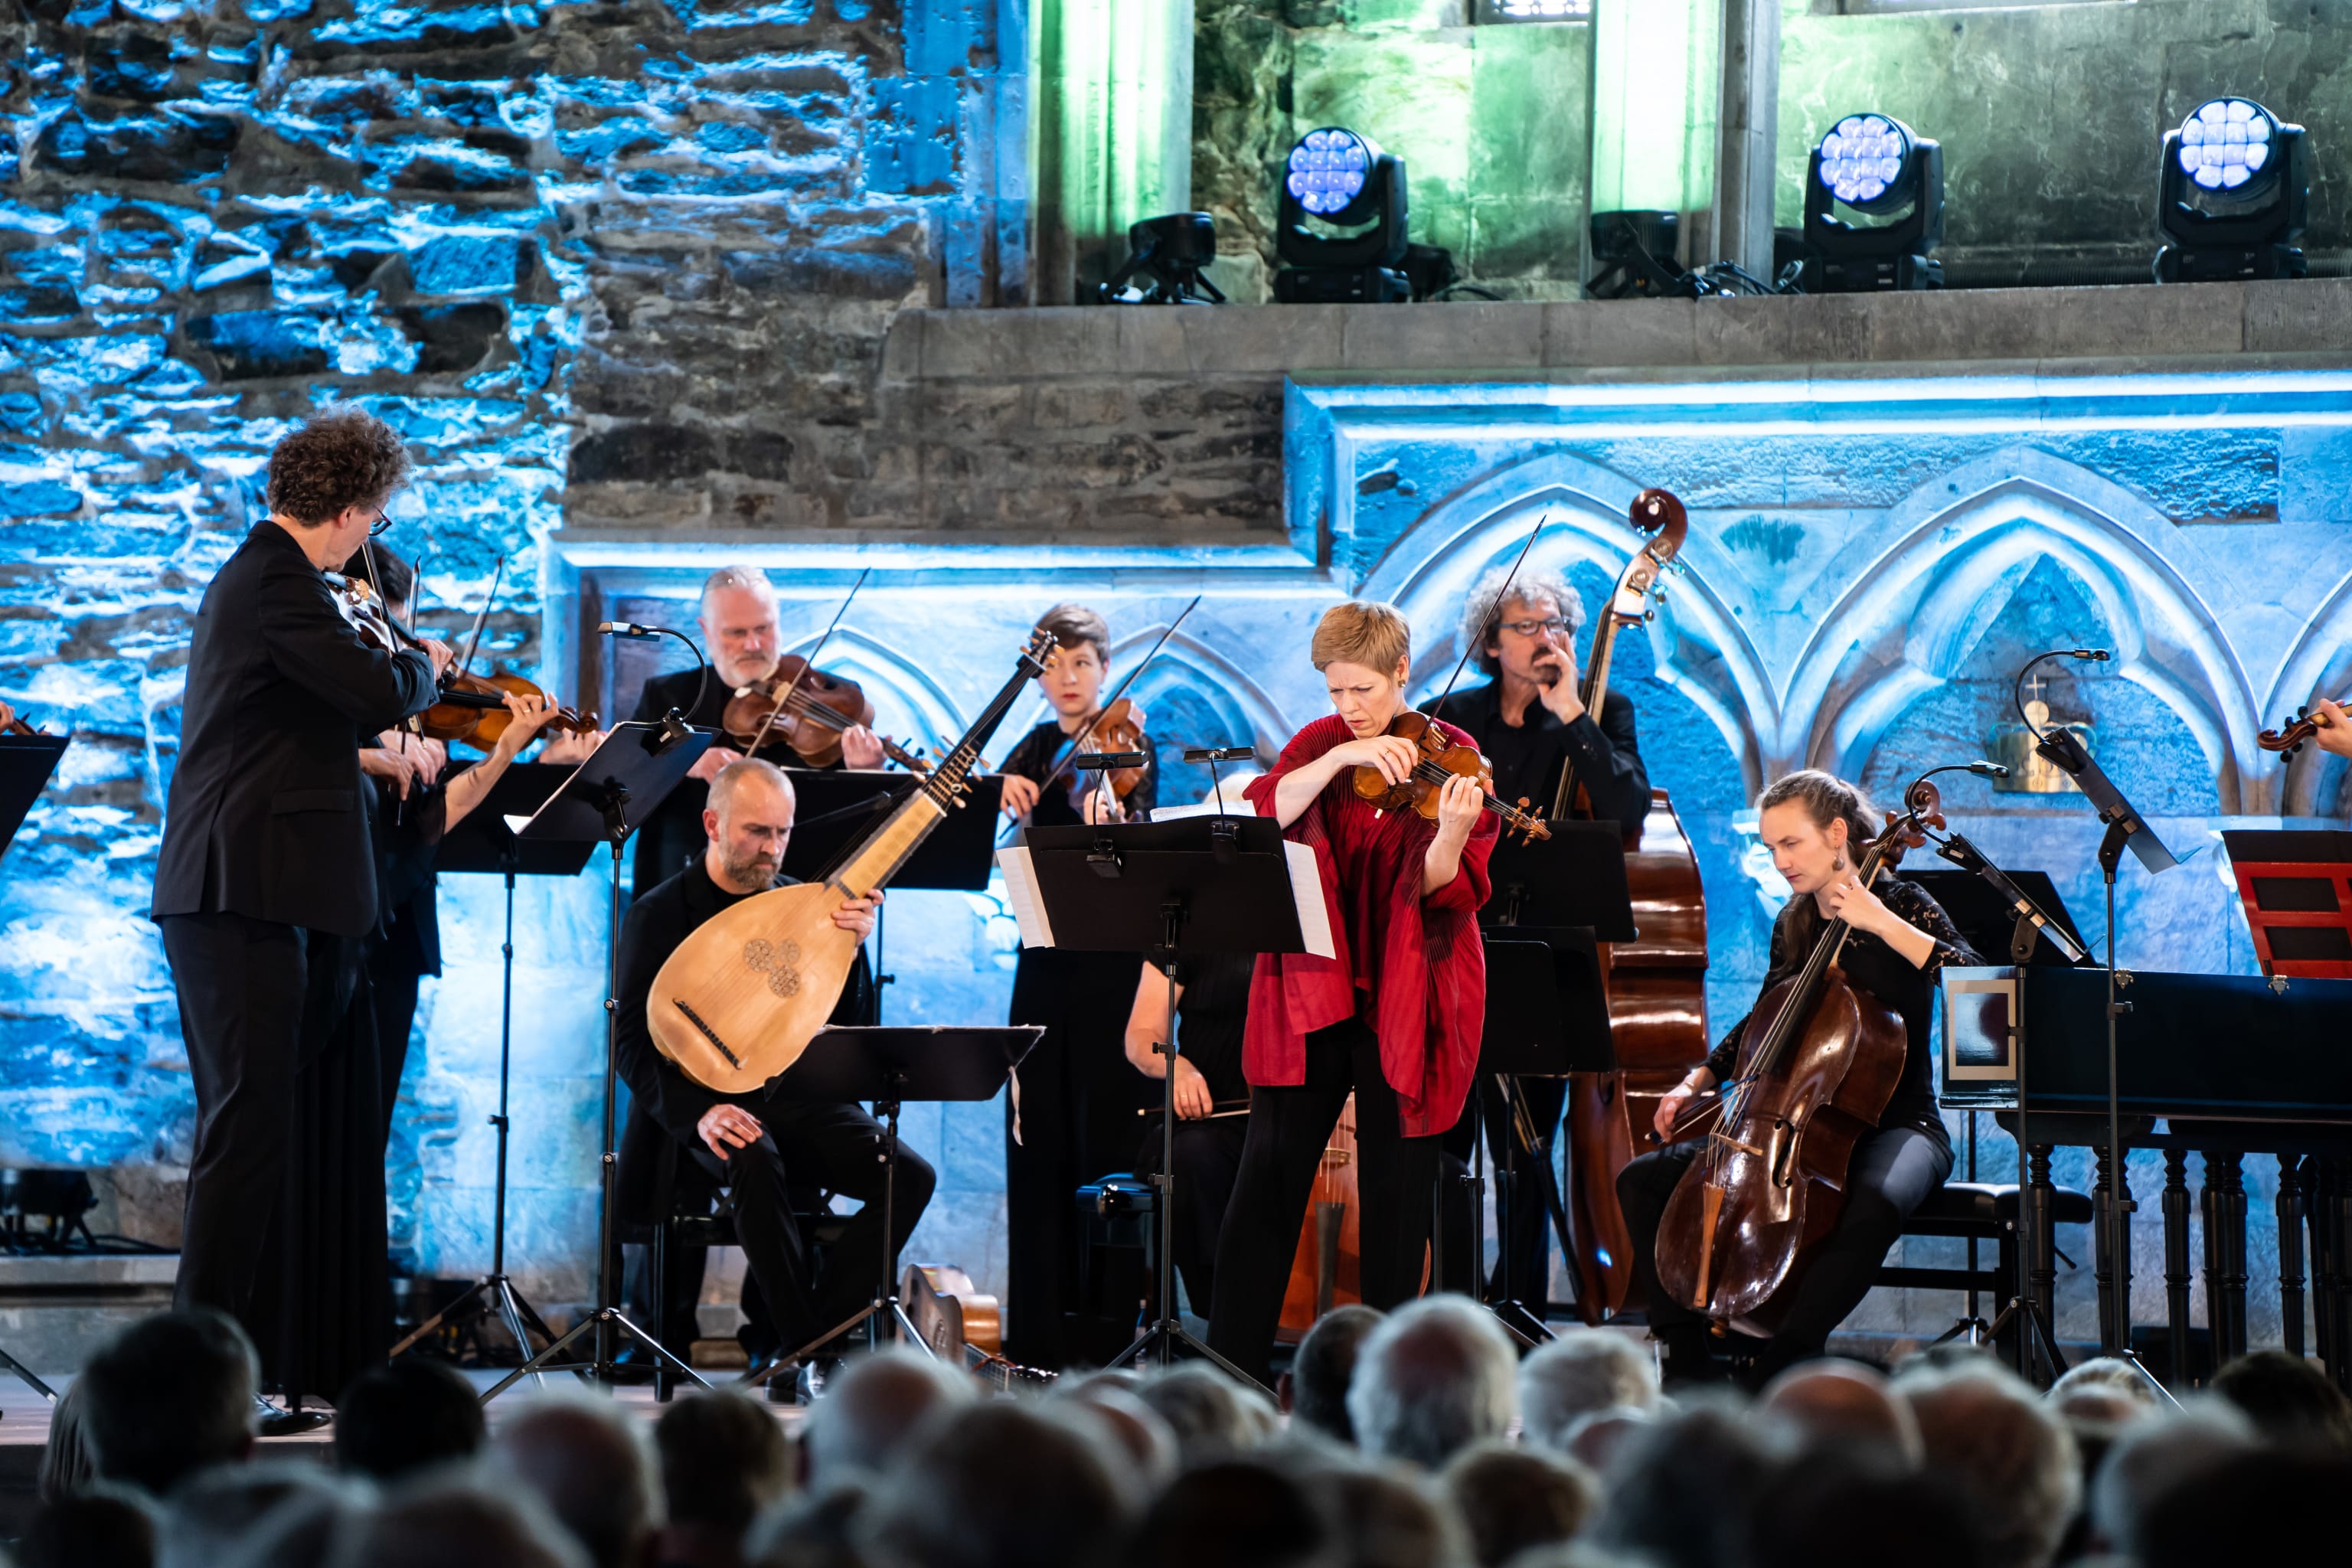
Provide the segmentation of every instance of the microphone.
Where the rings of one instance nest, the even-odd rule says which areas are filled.
[[[2104,648],[2074,648],[2066,651],[2065,656],[2078,660],[2102,662],[2109,661],[2112,657],[2110,650]]]
[[[1997,779],[2010,776],[2011,770],[2005,765],[1981,759],[1966,764],[1967,770],[1975,775]]]
[[[599,624],[596,629],[599,635],[635,639],[656,639],[667,634],[660,628],[646,626],[626,622],[608,621]]]
[[[1223,748],[1185,748],[1181,753],[1182,760],[1187,763],[1242,761],[1255,756],[1254,748],[1246,745]]]

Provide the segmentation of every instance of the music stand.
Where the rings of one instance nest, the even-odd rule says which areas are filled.
[[[895,1333],[937,1360],[937,1352],[907,1316],[898,1292],[894,1215],[898,1119],[902,1102],[979,1102],[992,1100],[1045,1031],[1043,1025],[998,1027],[828,1027],[814,1036],[793,1064],[770,1082],[773,1097],[831,1103],[871,1101],[883,1122],[884,1190],[880,1273],[869,1304],[801,1347],[740,1380],[746,1386],[762,1385],[790,1360],[804,1363],[818,1349],[864,1324],[869,1349],[878,1349],[886,1335]]]
[[[627,838],[661,804],[717,738],[717,731],[685,727],[674,710],[660,723],[628,721],[614,725],[600,746],[527,818],[519,814],[503,819],[520,843],[604,844],[610,849],[606,1016],[607,1043],[603,1106],[599,1231],[594,1310],[482,1395],[486,1404],[526,1375],[542,1374],[572,1342],[593,1330],[593,1359],[585,1367],[565,1366],[557,1370],[582,1370],[609,1385],[616,1380],[611,1331],[616,1328],[706,1391],[710,1387],[688,1363],[628,1319],[614,1303],[612,1261],[616,1171],[618,970],[621,917],[621,852]]]
[[[787,770],[796,794],[795,822],[781,869],[800,881],[822,881],[865,840],[868,832],[920,785],[920,777],[910,773],[849,770]],[[990,882],[1003,782],[1002,774],[980,774],[971,780],[971,792],[959,803],[967,809],[947,813],[888,880],[892,889],[985,890]],[[874,942],[875,1019],[879,1024],[884,988],[897,980],[884,966],[887,903],[877,906]]]
[[[1492,895],[1480,918],[1489,960],[1486,1024],[1478,1071],[1491,1076],[1517,1131],[1526,1104],[1517,1079],[1610,1071],[1617,1068],[1598,942],[1636,941],[1621,828],[1613,823],[1567,819],[1549,824],[1549,839],[1502,837],[1488,861]],[[1502,1140],[1504,1191],[1498,1197],[1498,1301],[1490,1303],[1508,1331],[1523,1339],[1551,1338],[1545,1322],[1549,1283],[1542,1283],[1537,1309],[1520,1302],[1512,1275],[1509,1242],[1521,1194],[1518,1167],[1519,1138]],[[1474,1272],[1483,1273],[1485,1100],[1473,1096],[1473,1163],[1469,1177],[1474,1228]],[[1564,1256],[1576,1256],[1564,1205],[1549,1159],[1535,1160],[1538,1188]],[[1489,1060],[1498,1033],[1521,1046],[1534,1039],[1525,1021],[1537,1013],[1559,1020],[1556,1047],[1541,1054],[1505,1046],[1502,1058],[1524,1065],[1502,1066]],[[1506,956],[1497,969],[1498,947],[1541,942],[1550,950],[1549,968]],[[1540,1144],[1528,1122],[1526,1152],[1534,1157]]]
[[[1174,971],[1181,952],[1307,952],[1336,956],[1313,849],[1286,841],[1273,817],[1218,816],[1150,824],[1032,827],[999,858],[1025,946],[1166,954],[1171,1040],[1154,1047],[1164,1057],[1161,1169],[1152,1178],[1158,1211],[1158,1319],[1109,1364],[1122,1367],[1155,1351],[1163,1368],[1181,1344],[1239,1380],[1256,1382],[1185,1330],[1176,1312],[1172,1261],[1175,1192],[1173,1068],[1178,1054]]]
[[[2039,738],[2035,752],[2070,775],[2107,827],[2098,852],[2105,889],[2107,1049],[2108,1152],[2106,1233],[2113,1281],[2114,1321],[2102,1328],[2115,1342],[2106,1352],[2127,1362],[2169,1405],[2179,1402],[2138,1359],[2131,1345],[2128,1277],[2129,1240],[2128,1215],[2137,1205],[2122,1194],[2126,1154],[2121,1143],[2118,1078],[2118,1021],[2132,1005],[2116,1001],[2116,889],[2118,866],[2126,847],[2151,874],[2158,874],[2183,863],[2170,852],[2069,730],[2055,726]]]
[[[504,1266],[509,1129],[509,1104],[514,962],[514,912],[517,875],[573,878],[585,867],[596,846],[587,841],[520,840],[507,822],[508,816],[529,816],[560,789],[572,768],[544,763],[511,763],[470,812],[439,841],[434,863],[436,874],[500,874],[504,883],[504,934],[502,944],[501,1025],[498,1110],[488,1120],[496,1131],[492,1259],[489,1272],[394,1346],[389,1354],[396,1358],[484,1295],[526,1361],[539,1349],[527,1330],[551,1343],[557,1336],[514,1286]]]
[[[2296,831],[2231,829],[2221,833],[2263,976],[2352,979],[2352,833],[2337,830]]]
[[[68,743],[68,737],[0,735],[0,854],[5,854],[29,811],[46,787]],[[5,1350],[0,1350],[0,1371],[10,1373],[53,1405],[57,1400],[56,1392]]]

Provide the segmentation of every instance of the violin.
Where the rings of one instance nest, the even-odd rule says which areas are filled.
[[[1089,723],[1078,732],[1083,745],[1073,744],[1055,777],[1068,768],[1081,752],[1098,754],[1144,752],[1145,743],[1144,709],[1131,699],[1121,697],[1096,711]],[[1125,802],[1148,774],[1147,765],[1104,770],[1096,780],[1080,775],[1070,785],[1072,807],[1084,816],[1083,798],[1107,790],[1118,802]]]
[[[1378,767],[1359,763],[1352,772],[1355,795],[1381,811],[1412,810],[1432,822],[1437,819],[1441,792],[1449,778],[1458,776],[1475,779],[1482,792],[1485,808],[1500,816],[1507,831],[1517,831],[1531,839],[1549,839],[1549,830],[1539,817],[1503,801],[1493,793],[1494,781],[1490,765],[1475,746],[1454,743],[1427,714],[1409,709],[1393,718],[1385,733],[1412,741],[1418,753],[1414,768],[1405,781],[1391,784]]]
[[[464,742],[487,752],[494,750],[515,717],[504,701],[507,695],[546,699],[546,692],[526,679],[510,673],[479,677],[453,671],[445,677],[437,701],[409,722],[412,731],[431,739],[446,742]],[[541,727],[545,730],[591,734],[601,729],[596,715],[558,706]]]
[[[2322,728],[2329,727],[2332,723],[2325,715],[2311,713],[2307,708],[2298,708],[2295,719],[2280,729],[2262,731],[2256,737],[2256,744],[2266,752],[2293,754],[2305,743],[2315,738]],[[2352,700],[2352,694],[2347,694],[2347,700]]]
[[[814,668],[801,655],[786,654],[770,675],[739,689],[725,708],[720,725],[729,741],[749,756],[773,740],[781,740],[803,764],[828,768],[841,762],[844,733],[853,726],[871,725],[877,711],[857,682]],[[887,737],[878,737],[885,757],[917,773],[929,773],[931,765]]]
[[[1686,1109],[1673,1129],[1677,1139],[1693,1126],[1711,1120],[1706,1145],[1680,1180],[1660,1221],[1655,1255],[1659,1285],[1678,1301],[1721,1322],[1749,1319],[1769,1329],[1786,1303],[1782,1289],[1836,1227],[1854,1145],[1880,1119],[1901,1078],[1909,1043],[1904,1021],[1888,1004],[1851,985],[1836,963],[1852,928],[1843,919],[1829,921],[1801,970],[1763,996],[1743,1032],[1732,1078],[1705,1109]],[[1893,815],[1860,865],[1858,880],[1867,889],[1926,838],[1922,826],[1943,826],[1938,792],[1925,782],[1913,787],[1906,812]]]

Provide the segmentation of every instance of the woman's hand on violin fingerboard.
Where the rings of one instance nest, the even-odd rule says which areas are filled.
[[[554,705],[543,695],[510,693],[505,694],[504,702],[512,717],[496,742],[496,754],[509,762],[529,745],[556,711]]]
[[[1466,843],[1485,807],[1486,794],[1478,779],[1464,774],[1450,774],[1441,788],[1438,804],[1437,826],[1439,837],[1458,846]]]
[[[2352,757],[2352,716],[2335,701],[2323,698],[2315,702],[2312,715],[2318,722],[2312,739],[2319,749],[2340,756]],[[0,723],[5,723],[5,717],[0,717]]]
[[[1024,817],[1034,805],[1039,796],[1039,785],[1023,775],[1003,774],[1002,810],[1006,816],[1015,818]]]

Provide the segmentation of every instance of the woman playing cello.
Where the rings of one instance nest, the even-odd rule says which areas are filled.
[[[1412,1297],[1420,1286],[1442,1135],[1459,1117],[1475,1062],[1485,1006],[1486,967],[1475,915],[1490,892],[1486,868],[1497,827],[1476,780],[1455,775],[1442,788],[1434,822],[1414,810],[1379,810],[1357,793],[1354,771],[1368,766],[1395,784],[1414,773],[1416,746],[1389,731],[1407,708],[1410,627],[1392,606],[1354,601],[1325,614],[1311,644],[1336,712],[1295,735],[1270,773],[1249,784],[1245,798],[1317,855],[1337,956],[1261,955],[1254,971],[1243,1059],[1252,1091],[1248,1131],[1216,1258],[1210,1344],[1241,1369],[1264,1380],[1306,1206],[1332,1129],[1351,1089],[1359,1098],[1363,1300],[1383,1310]],[[1463,732],[1432,721],[1452,741],[1469,743]]]
[[[1835,1228],[1774,1296],[1779,1320],[1752,1374],[1764,1381],[1789,1364],[1822,1354],[1828,1336],[1862,1300],[1904,1222],[1948,1177],[1954,1156],[1933,1096],[1931,1022],[1936,973],[1940,965],[1981,963],[1936,900],[1916,884],[1886,875],[1872,889],[1862,885],[1855,868],[1878,828],[1859,789],[1818,770],[1781,777],[1759,796],[1759,832],[1792,896],[1775,924],[1760,999],[1800,971],[1832,921],[1843,921],[1851,931],[1838,961],[1847,986],[1898,1015],[1906,1043],[1900,1079],[1875,1126],[1854,1143]],[[1674,1299],[1659,1283],[1656,1247],[1661,1217],[1705,1140],[1693,1140],[1635,1159],[1622,1171],[1617,1185],[1654,1336],[1665,1345],[1667,1379],[1695,1381],[1712,1376],[1708,1320]],[[1696,1097],[1731,1079],[1751,1014],[1732,1026],[1710,1058],[1660,1103],[1654,1122],[1660,1139],[1672,1138],[1677,1118]]]

